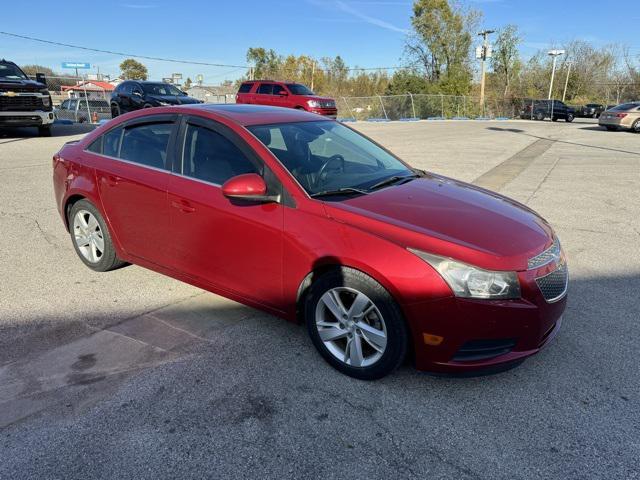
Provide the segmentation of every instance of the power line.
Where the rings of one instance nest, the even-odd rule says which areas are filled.
[[[127,57],[132,57],[144,59],[184,64],[202,65],[206,66],[236,68],[249,68],[249,65],[241,65],[223,64],[176,59],[150,56],[133,54],[87,47],[42,39],[8,32],[0,31],[0,34],[23,39],[59,46],[61,46],[95,52]]]

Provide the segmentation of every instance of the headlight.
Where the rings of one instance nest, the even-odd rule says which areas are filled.
[[[309,107],[315,108],[319,108],[321,103],[315,100],[308,100],[307,103]]]
[[[43,106],[47,107],[50,106],[51,102],[51,101],[50,97],[46,96],[47,97],[42,97],[42,100]]]
[[[418,256],[434,268],[443,278],[457,297],[484,299],[511,299],[520,298],[520,287],[516,272],[496,271],[489,271],[447,258],[408,248],[408,250]]]
[[[161,106],[165,106],[172,105],[169,102],[159,101],[156,102]]]

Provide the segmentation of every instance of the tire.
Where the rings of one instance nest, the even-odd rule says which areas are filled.
[[[305,298],[304,307],[304,315],[310,337],[317,350],[330,365],[340,372],[352,377],[364,380],[374,380],[386,376],[398,367],[405,358],[409,339],[409,333],[400,308],[387,290],[369,276],[355,269],[343,267],[326,273],[312,283]],[[362,312],[358,305],[366,306],[364,315],[349,316],[350,313]],[[335,300],[335,294],[340,300],[339,304]],[[354,298],[363,299],[359,302],[355,302]],[[347,350],[350,357],[345,360]],[[333,305],[334,309],[330,310],[329,304]],[[337,319],[341,313],[343,318]],[[318,322],[326,324],[318,326]],[[332,314],[337,311],[338,315]]]
[[[570,113],[566,116],[565,120],[568,124],[569,123],[573,122],[574,118],[574,115]]]
[[[111,114],[112,118],[115,118],[121,114],[121,112],[120,108],[118,104],[113,103],[112,105],[111,103]]]
[[[631,128],[631,132],[636,133],[640,133],[640,119],[637,119],[633,124]]]
[[[46,126],[42,126],[38,127],[38,135],[41,137],[51,137],[52,134],[51,129],[51,125],[44,125]]]
[[[86,266],[95,271],[102,272],[113,270],[126,264],[116,256],[116,252],[111,239],[110,233],[102,216],[96,207],[84,198],[73,204],[69,211],[68,220],[70,235],[75,251]],[[86,228],[83,229],[82,218],[84,219]],[[89,240],[90,233],[93,237]],[[92,216],[96,223],[91,220]],[[99,256],[96,251],[100,251]]]
[[[539,121],[543,121],[545,117],[545,115],[541,112],[539,112],[535,114],[535,119]]]
[[[153,105],[147,103],[145,104],[144,104],[143,108],[145,109],[149,108],[153,108]]]

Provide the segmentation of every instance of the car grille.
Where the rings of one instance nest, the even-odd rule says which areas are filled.
[[[491,339],[489,340],[474,340],[466,342],[456,353],[453,358],[454,361],[476,361],[490,359],[510,352],[516,346],[516,339]]]
[[[4,96],[0,96],[0,111],[31,111],[41,109],[43,108],[41,97],[32,95],[25,95],[23,96],[18,96],[12,97]]]
[[[331,101],[320,101],[319,104],[320,104],[320,108],[336,108],[336,106],[335,102]]]
[[[538,268],[554,261],[559,260],[561,251],[559,240],[555,238],[552,246],[538,255],[528,260],[528,269],[530,270]]]
[[[536,282],[545,300],[550,303],[560,300],[566,293],[568,285],[568,269],[566,264],[562,264],[554,271],[544,276],[537,278]]]

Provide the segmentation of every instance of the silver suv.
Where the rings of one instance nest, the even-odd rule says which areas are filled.
[[[63,101],[61,105],[54,110],[56,118],[62,120],[69,120],[78,123],[96,123],[101,120],[107,119],[111,119],[111,112],[108,100],[93,99],[89,99],[87,105],[87,100],[83,98],[72,98]]]

